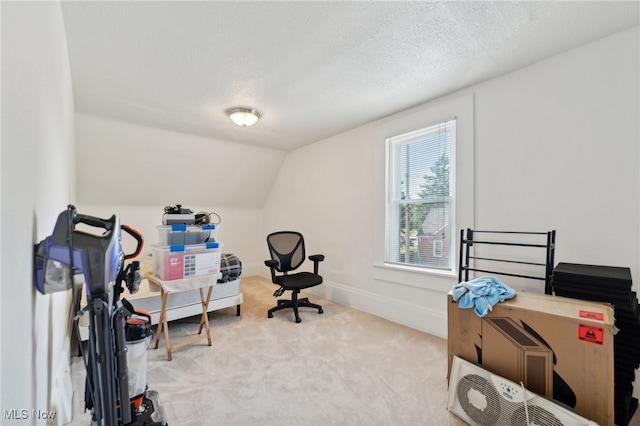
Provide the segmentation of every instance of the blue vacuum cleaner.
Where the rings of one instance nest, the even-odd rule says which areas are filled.
[[[128,225],[121,225],[118,217],[114,215],[107,219],[78,214],[75,207],[71,205],[59,215],[52,235],[39,243],[35,249],[35,283],[38,290],[44,294],[72,289],[75,275],[80,274],[84,277],[87,305],[80,310],[75,317],[76,321],[86,312],[89,316],[89,335],[87,352],[82,354],[87,372],[85,395],[85,408],[92,411],[92,426],[167,426],[163,409],[156,391],[148,390],[146,384],[141,390],[139,383],[141,376],[146,382],[146,351],[140,351],[140,342],[148,344],[151,339],[151,318],[147,313],[136,311],[128,301],[120,297],[125,285],[131,294],[137,292],[140,283],[139,262],[132,261],[125,267],[124,261],[137,256],[142,250],[143,236]],[[124,254],[121,242],[121,230],[137,240],[137,247],[134,253]]]

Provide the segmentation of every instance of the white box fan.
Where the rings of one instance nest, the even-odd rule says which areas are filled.
[[[448,400],[448,410],[466,422],[471,425],[484,426],[496,425],[503,426],[596,426],[598,424],[581,416],[574,411],[544,397],[540,396],[509,380],[490,372],[481,366],[467,361],[454,355],[450,376]]]

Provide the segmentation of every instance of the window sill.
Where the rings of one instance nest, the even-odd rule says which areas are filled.
[[[457,277],[457,272],[451,271],[447,271],[435,269],[423,268],[412,266],[398,264],[386,263],[378,263],[374,264],[374,268],[385,269],[393,271],[400,271],[407,272],[424,275],[433,275],[447,277]]]
[[[384,263],[375,263],[373,266],[373,276],[375,280],[381,281],[437,291],[449,291],[453,285],[457,283],[457,273],[452,271],[445,271],[408,266]]]

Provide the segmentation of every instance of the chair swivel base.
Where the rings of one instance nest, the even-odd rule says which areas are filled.
[[[298,312],[298,307],[309,307],[317,309],[319,314],[323,314],[323,310],[320,305],[309,302],[309,299],[305,297],[300,299],[294,300],[281,299],[277,301],[277,306],[272,308],[268,310],[268,318],[273,318],[273,312],[278,311],[283,309],[292,308],[294,312],[296,323],[300,323],[301,319]]]

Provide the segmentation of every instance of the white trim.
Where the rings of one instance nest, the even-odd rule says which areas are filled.
[[[406,272],[414,274],[427,275],[432,275],[446,277],[457,277],[457,271],[451,270],[443,270],[436,269],[413,266],[402,264],[398,264],[386,262],[384,263],[375,263],[373,266],[374,268],[385,269],[389,271],[395,271]]]
[[[447,335],[446,292],[441,293],[443,300],[443,311],[432,310],[415,304],[382,296],[378,294],[325,280],[322,285],[307,289],[313,294],[330,300],[389,320],[445,339]]]

